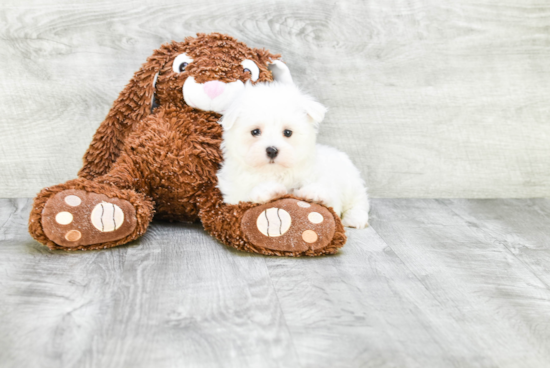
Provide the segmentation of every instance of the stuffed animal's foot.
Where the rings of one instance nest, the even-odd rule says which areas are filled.
[[[81,190],[69,189],[52,196],[47,202],[42,213],[42,226],[47,237],[55,243],[62,246],[71,248],[114,241],[123,238],[132,233],[136,226],[136,211],[130,202],[117,198],[110,198],[105,195]]]
[[[339,219],[334,212],[323,206],[291,198],[285,198],[276,201],[249,209],[242,218],[241,227],[245,237],[260,253],[292,256],[307,255],[312,256],[335,253],[344,244],[346,239],[343,228]]]

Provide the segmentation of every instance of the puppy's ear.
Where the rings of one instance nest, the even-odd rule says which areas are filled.
[[[294,84],[290,71],[286,64],[279,60],[275,60],[268,66],[271,71],[273,75],[274,81],[284,84]]]
[[[88,149],[83,158],[84,164],[77,176],[91,179],[106,174],[110,169],[119,156],[126,139],[133,126],[150,114],[154,108],[156,102],[155,97],[155,85],[159,71],[168,61],[173,54],[176,43],[163,45],[152,54],[136,73],[117,98],[105,119],[98,128]]]
[[[224,131],[228,131],[234,124],[238,117],[239,113],[239,111],[235,108],[233,108],[226,112],[218,122],[223,127]]]
[[[308,118],[313,124],[316,129],[323,120],[327,111],[326,107],[320,103],[309,98],[305,102],[305,108]]]

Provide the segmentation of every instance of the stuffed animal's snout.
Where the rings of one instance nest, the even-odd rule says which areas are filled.
[[[185,102],[190,106],[205,111],[212,111],[223,114],[224,112],[244,86],[243,82],[239,80],[233,82],[225,83],[221,81],[215,80],[208,81],[204,83],[197,83],[194,77],[188,77],[185,82],[183,88],[183,95]]]
[[[213,80],[215,81],[210,81],[203,84],[203,89],[207,96],[211,99],[213,99],[220,95],[224,92],[225,88],[225,83],[219,81]]]

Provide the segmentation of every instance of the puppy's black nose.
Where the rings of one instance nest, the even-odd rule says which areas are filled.
[[[276,147],[270,146],[272,147],[267,147],[266,150],[267,156],[272,159],[274,159],[278,154],[278,149]]]

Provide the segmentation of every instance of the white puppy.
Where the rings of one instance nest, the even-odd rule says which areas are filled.
[[[292,84],[270,83],[253,85],[248,84],[228,109],[220,122],[224,129],[222,148],[224,159],[223,167],[218,171],[218,185],[226,203],[235,204],[244,201],[264,203],[282,195],[290,193],[298,197],[322,203],[332,208],[341,218],[344,226],[362,228],[368,226],[369,203],[365,186],[358,170],[346,154],[334,148],[316,143],[317,127],[324,117],[326,108],[309,96],[302,93]]]

